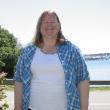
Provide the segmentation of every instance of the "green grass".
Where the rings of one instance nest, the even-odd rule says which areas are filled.
[[[105,86],[103,87],[90,87],[89,91],[90,89],[90,92],[95,91],[110,91],[110,86]],[[6,85],[6,87],[7,89],[5,90],[9,91],[13,91],[14,89],[14,85]]]
[[[110,87],[106,86],[102,87],[90,87],[90,92],[93,91],[110,91]]]
[[[14,91],[14,85],[6,85],[6,91]]]

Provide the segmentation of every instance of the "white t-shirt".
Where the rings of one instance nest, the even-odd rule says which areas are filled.
[[[31,87],[30,102],[30,106],[32,109],[33,110],[67,110],[67,100],[65,86],[65,78],[63,68],[60,61],[57,53],[51,54],[46,54],[42,52],[38,47],[36,51],[36,52],[33,58],[33,60],[31,64],[31,69],[33,77],[32,76]]]

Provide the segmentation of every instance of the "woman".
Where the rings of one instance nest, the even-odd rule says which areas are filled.
[[[89,76],[85,62],[78,48],[70,42],[66,40],[62,33],[61,29],[61,25],[58,17],[56,13],[48,11],[44,11],[41,15],[38,21],[38,23],[36,29],[35,37],[32,43],[29,44],[29,45],[22,49],[21,54],[18,61],[14,78],[15,82],[15,110],[30,110],[28,109],[35,110],[88,110],[89,85]]]

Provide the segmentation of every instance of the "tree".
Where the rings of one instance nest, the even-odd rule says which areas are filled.
[[[3,28],[2,29],[0,25],[0,71],[4,71],[4,72],[8,73],[7,76],[8,78],[12,78],[13,76],[14,71],[16,62],[17,62],[18,57],[21,46],[22,47],[20,43],[18,43],[16,38],[15,38],[13,34],[9,33],[9,31]]]

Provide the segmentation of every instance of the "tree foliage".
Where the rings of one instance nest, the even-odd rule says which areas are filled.
[[[7,77],[13,77],[13,76],[15,65],[16,64],[19,53],[21,46],[22,45],[18,44],[17,40],[14,36],[13,34],[9,33],[9,31],[5,29],[1,28],[1,25],[0,27],[0,71],[4,71],[4,72],[8,73]]]

